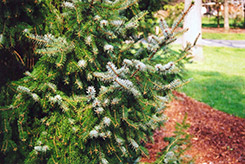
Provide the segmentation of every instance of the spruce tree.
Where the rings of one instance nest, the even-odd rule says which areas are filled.
[[[176,36],[182,32],[176,32],[176,28],[187,12],[183,13],[170,29],[163,19],[159,23],[163,36],[150,35],[148,38],[142,39],[137,28],[139,21],[148,13],[144,11],[135,14],[132,18],[128,19],[121,12],[138,2],[134,0],[118,0],[112,1],[106,0],[102,1],[94,0],[71,0],[63,3],[60,18],[62,18],[61,25],[63,29],[58,35],[47,34],[43,35],[38,35],[29,30],[24,30],[22,36],[39,47],[34,52],[40,57],[32,72],[25,72],[25,77],[10,84],[8,89],[14,90],[15,94],[10,103],[1,108],[0,118],[0,140],[2,156],[5,158],[5,162],[28,163],[133,163],[138,161],[140,156],[149,154],[143,145],[151,139],[154,130],[163,124],[165,118],[162,112],[168,101],[172,90],[189,81],[180,79],[183,65],[192,46],[189,43],[183,51],[172,53],[167,46],[176,40]],[[1,93],[1,97],[6,96]]]
[[[54,34],[59,34],[62,30],[59,25],[62,22],[59,22],[60,18],[56,16],[58,16],[59,10],[53,10],[56,8],[60,8],[61,0],[37,0],[33,1],[21,0],[4,0],[0,2],[0,71],[0,86],[10,80],[17,80],[22,77],[23,72],[26,70],[32,70],[32,68],[37,59],[33,54],[36,47],[36,45],[26,39],[23,35],[23,31],[26,29],[32,29],[34,34],[42,35],[48,32]]]

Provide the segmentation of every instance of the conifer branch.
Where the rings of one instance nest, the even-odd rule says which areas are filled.
[[[172,34],[176,29],[178,26],[182,21],[187,14],[190,10],[194,4],[194,1],[192,1],[190,5],[186,11],[184,12],[182,16],[179,20],[176,25],[171,31]]]
[[[25,64],[22,58],[16,50],[13,50],[13,53],[17,55],[23,65],[25,66]]]
[[[146,154],[143,150],[140,149],[140,150],[143,155],[149,159],[150,156]],[[144,140],[143,141],[146,143]]]
[[[100,5],[100,7],[109,9],[114,11],[115,10],[123,10],[130,7],[134,5],[138,2],[138,0],[134,0],[134,2],[129,4],[130,5],[127,5],[123,6],[123,5],[128,3],[129,0],[124,0],[126,1],[121,1],[121,2],[117,4],[113,4],[112,6],[110,5],[111,6]]]
[[[186,51],[185,54],[186,55],[184,55],[176,61],[173,63],[176,63],[185,58],[189,53],[188,51],[192,49],[191,48],[195,46],[201,34],[202,33],[199,33],[194,42],[193,45],[188,47],[187,45],[187,49],[184,51]]]
[[[5,132],[8,132],[8,129],[6,127],[6,119],[4,119],[4,126]]]
[[[162,86],[161,86],[156,83],[152,81],[148,78],[149,83],[150,82],[159,88],[162,88]]]
[[[128,50],[134,46],[134,44],[129,44],[131,45],[126,48],[119,51],[119,53],[120,53],[124,52]]]
[[[195,46],[201,34],[202,33],[199,33],[195,40],[193,44],[193,46]]]
[[[92,0],[89,6],[89,11],[93,5],[94,1],[95,0]]]
[[[54,160],[53,156],[51,156],[52,160],[53,160],[54,164],[59,164]]]
[[[116,128],[119,124],[117,121],[116,110],[114,110],[114,116],[115,122],[116,122],[115,126]]]
[[[124,118],[123,120],[130,126],[134,128],[135,129],[139,129],[137,127],[131,124],[127,121],[128,120]]]
[[[116,79],[114,81],[118,83],[120,86],[126,90],[128,90],[128,88],[127,88]]]
[[[71,103],[69,99],[62,97],[62,99],[63,99],[67,102],[75,109],[77,108]]]
[[[5,141],[4,140],[2,146],[1,151],[3,151]]]
[[[12,108],[0,108],[0,111],[4,111],[9,110]]]
[[[88,109],[90,109],[94,106],[91,105],[89,105],[85,107],[81,112],[83,112],[87,110]]]
[[[193,1],[188,8],[184,13],[180,19],[177,23],[175,27],[171,30],[171,33],[172,35],[180,23],[184,18],[194,4]],[[152,58],[158,51],[163,45],[167,43],[167,41],[169,38],[165,40],[160,44],[158,49],[154,51],[148,59],[150,61]]]
[[[184,54],[186,55],[184,55],[173,63],[177,64],[175,63],[177,63],[186,57],[189,53],[188,52]]]
[[[154,104],[153,103],[145,102],[140,99],[138,99],[139,101],[147,106],[153,106]]]
[[[120,161],[121,164],[122,162],[122,161],[119,157],[115,151],[114,153],[119,161]]]
[[[116,10],[122,10],[130,7],[137,3],[138,0],[135,0],[135,1],[127,6],[122,7]],[[125,0],[127,1],[129,0]]]
[[[112,64],[108,64],[108,65],[117,77],[119,77],[118,72],[117,74],[116,70],[114,70],[114,68],[110,65]]]
[[[4,150],[2,151],[6,152],[8,147],[8,140],[6,140],[6,145]]]
[[[30,35],[26,35],[26,37],[37,42],[43,43],[43,44],[47,44],[48,42],[43,40],[36,37],[32,37],[32,35],[28,36]],[[47,46],[48,45],[46,45],[46,46]]]
[[[55,147],[56,156],[59,157],[56,144],[55,141],[55,136],[53,139],[53,143]]]
[[[77,7],[75,6],[76,15],[77,19],[76,19],[78,24],[80,24],[81,21],[79,19],[79,14],[77,10]],[[79,35],[79,31],[78,34]],[[81,36],[79,36],[79,37],[80,37]]]
[[[163,45],[167,42],[165,40],[159,47],[158,49],[154,51],[148,59],[148,61],[150,61],[156,53],[157,51],[158,53],[158,51],[161,47]]]
[[[182,83],[175,87],[176,88],[182,87],[183,86],[189,83],[191,80],[187,80],[186,82]]]
[[[61,54],[61,58],[59,62],[60,63],[55,64],[58,66],[56,67],[61,67],[62,66],[62,62],[63,60],[64,54]]]
[[[138,68],[130,77],[132,78],[139,70]]]
[[[148,92],[146,92],[147,83],[145,83],[144,91],[143,93],[144,95]]]

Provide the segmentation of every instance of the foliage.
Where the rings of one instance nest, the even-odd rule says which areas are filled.
[[[124,11],[123,14],[124,15],[129,18],[130,17],[134,16],[138,11],[148,11],[148,13],[139,23],[139,27],[141,32],[144,32],[144,36],[147,37],[149,33],[155,34],[155,28],[157,25],[156,18],[154,17],[154,13],[163,8],[162,7],[162,6],[170,2],[169,0],[138,0],[138,2],[136,5],[129,8]]]
[[[174,5],[168,5],[170,4],[164,5],[164,10],[166,10],[168,14],[167,14],[166,18],[165,18],[168,23],[168,24],[173,25],[174,22],[179,15],[181,15],[181,14],[184,9],[184,4],[185,3],[182,2],[178,3]]]
[[[175,136],[165,138],[166,141],[169,141],[169,145],[164,148],[163,153],[155,162],[157,164],[163,164],[161,163],[168,164],[176,164],[191,163],[193,162],[191,157],[183,154],[189,147],[190,149],[191,144],[190,140],[190,136],[186,131],[190,126],[190,124],[186,123],[187,116],[186,114],[182,122],[183,123],[180,123],[176,122],[175,130],[174,132]]]
[[[169,3],[170,2],[175,0],[138,0],[138,1],[137,5],[133,6],[132,6],[128,9],[126,9],[126,16],[130,16],[134,15],[134,10],[147,11],[149,12],[148,17],[152,19],[153,18],[153,14],[157,11],[161,10],[164,5]]]
[[[138,13],[130,19],[122,15],[121,11],[134,5],[137,1],[133,0],[100,1],[88,0],[80,1],[75,0],[62,3],[62,13],[55,13],[61,20],[59,26],[63,30],[54,34],[49,33],[42,35],[35,34],[30,30],[23,30],[23,37],[36,46],[35,53],[40,57],[32,72],[25,72],[25,77],[17,81],[8,83],[8,87],[1,88],[0,133],[1,156],[10,163],[49,163],[134,163],[141,154],[147,155],[147,150],[143,147],[145,142],[152,136],[153,130],[161,126],[165,119],[162,112],[168,100],[168,93],[184,84],[187,80],[181,80],[181,73],[188,54],[193,45],[188,44],[184,50],[173,55],[169,53],[168,45],[176,40],[176,36],[181,32],[174,32],[182,19],[180,19],[173,28],[169,29],[165,21],[160,21],[160,27],[164,36],[150,35],[145,41],[136,37],[139,33],[137,28],[140,20],[148,13],[144,11]],[[10,95],[11,101],[5,95]]]
[[[54,11],[58,12],[51,3],[51,2],[58,6],[58,3],[53,0],[36,1],[32,1],[18,0],[20,1],[12,0],[5,0],[0,3],[0,62],[1,66],[0,67],[1,71],[0,73],[0,77],[4,77],[0,81],[0,86],[5,83],[8,79],[12,80],[16,80],[21,77],[24,71],[32,68],[36,59],[33,55],[33,52],[35,48],[35,44],[30,42],[23,37],[23,31],[26,29],[32,30],[36,34],[42,35],[46,32],[50,32],[54,33],[62,30],[57,27],[58,19]]]
[[[236,15],[234,19],[233,20],[233,24],[231,24],[235,27],[233,28],[241,27],[245,27],[243,25],[244,17],[241,15]]]
[[[140,10],[146,10],[150,12],[151,13],[153,13],[163,8],[162,7],[162,6],[169,3],[169,2],[173,0],[159,0],[161,1],[157,0],[141,0],[139,1],[140,7],[139,5]]]
[[[181,91],[185,92],[187,95],[192,97],[209,105],[214,108],[233,115],[244,118],[245,116],[245,104],[244,99],[245,85],[244,87],[245,81],[244,70],[245,68],[243,62],[245,49],[237,48],[213,47],[204,47],[205,62],[201,63],[195,63],[186,65],[188,70],[188,77],[190,76],[194,78],[192,82],[182,88]]]

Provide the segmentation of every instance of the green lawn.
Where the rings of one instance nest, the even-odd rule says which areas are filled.
[[[208,27],[217,28],[217,18],[214,16],[210,16],[208,19],[208,16],[203,16],[202,19],[202,27]],[[231,28],[238,28],[236,27],[242,28],[243,26],[243,18],[242,20],[230,19],[229,20],[229,24]],[[221,16],[220,21],[220,27],[224,27],[224,20]]]
[[[205,39],[213,39],[228,40],[245,40],[245,33],[211,33],[203,32],[202,34],[202,38]]]
[[[186,65],[188,72],[188,77],[192,77],[193,81],[183,87],[180,91],[185,92],[189,96],[207,104],[217,109],[240,117],[245,118],[245,60],[245,49],[232,48],[216,47],[204,47],[204,52],[205,60],[201,63],[195,63]]]

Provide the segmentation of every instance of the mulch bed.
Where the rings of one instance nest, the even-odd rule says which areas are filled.
[[[245,163],[245,119],[239,118],[222,112],[214,109],[207,105],[203,103],[197,101],[189,97],[182,93],[173,92],[177,98],[172,101],[169,108],[164,112],[169,119],[165,125],[165,126],[155,132],[154,136],[155,144],[149,143],[145,146],[149,149],[150,158],[148,160],[145,156],[141,161],[150,163],[154,162],[157,157],[157,153],[161,151],[168,144],[163,140],[165,136],[166,137],[172,136],[175,129],[174,127],[176,122],[182,122],[182,121],[186,112],[188,116],[187,121],[191,125],[187,132],[192,136],[191,141],[192,145],[190,149],[185,153],[194,157],[196,163],[230,164],[240,164]]]
[[[224,28],[202,28],[202,32],[215,33],[225,33],[225,32]],[[245,33],[245,29],[237,28],[230,28],[228,32],[229,33]]]

